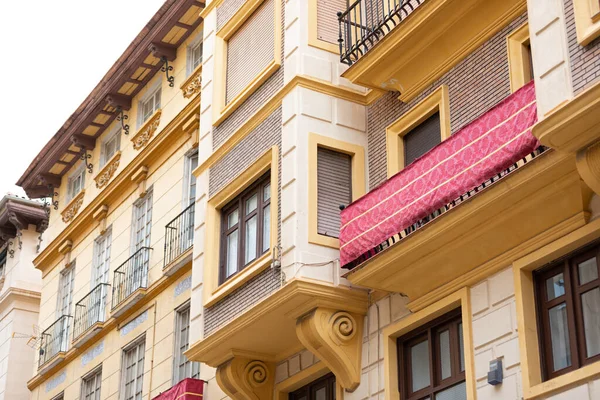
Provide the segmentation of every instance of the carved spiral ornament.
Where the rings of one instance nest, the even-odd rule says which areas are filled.
[[[263,384],[267,381],[269,377],[269,373],[267,367],[263,362],[259,361],[251,361],[246,367],[244,373],[245,373],[245,377],[248,383],[253,386],[259,386]]]
[[[346,342],[351,340],[354,336],[356,332],[356,321],[349,313],[345,312],[338,312],[333,314],[330,321],[331,327],[330,332],[332,336],[332,339],[342,342]]]

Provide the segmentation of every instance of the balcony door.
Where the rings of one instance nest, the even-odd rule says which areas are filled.
[[[131,267],[126,278],[126,294],[127,296],[139,288],[147,286],[148,271],[150,252],[141,250],[143,248],[149,248],[151,244],[152,215],[153,197],[153,193],[150,189],[143,198],[137,201],[134,206],[132,230],[133,232],[131,254],[132,252]]]
[[[75,266],[73,262],[70,266],[61,272],[59,287],[57,310],[57,320],[61,319],[61,323],[55,324],[55,332],[51,332],[53,342],[50,346],[50,351],[54,354],[68,350],[69,324],[70,318],[72,311],[73,289],[75,272]]]
[[[89,295],[93,297],[90,302],[91,307],[88,311],[88,326],[100,321],[104,321],[106,304],[107,288],[106,284],[99,287],[99,285],[109,283],[110,260],[111,252],[112,233],[110,229],[103,235],[96,239],[94,249],[94,259],[93,272],[91,286],[92,293]]]
[[[184,193],[184,203],[183,208],[186,209],[194,204],[196,195],[196,178],[193,174],[193,171],[198,167],[198,153],[196,152],[187,157],[186,176],[187,182],[186,189],[186,193]],[[194,210],[190,210],[183,215],[181,238],[180,243],[180,252],[183,252],[192,246],[193,242],[194,226]]]

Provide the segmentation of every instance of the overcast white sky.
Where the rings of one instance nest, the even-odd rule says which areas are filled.
[[[14,1],[0,1],[0,33],[3,57],[0,76],[0,197],[9,191],[23,196],[24,192],[14,184],[33,159],[96,85],[129,44],[165,1],[160,0],[18,0]]]

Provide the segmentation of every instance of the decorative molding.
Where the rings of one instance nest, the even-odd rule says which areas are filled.
[[[47,382],[45,388],[46,393],[54,389],[64,382],[65,382],[66,378],[66,372],[64,369],[60,374],[56,376]]]
[[[85,190],[83,190],[78,194],[69,202],[65,208],[61,213],[63,222],[67,223],[71,221],[77,214],[80,208],[83,203],[84,193],[85,195]]]
[[[84,366],[86,365],[103,352],[104,348],[104,341],[102,341],[81,356],[81,365]]]
[[[191,74],[188,78],[180,87],[183,93],[183,97],[187,99],[191,98],[200,93],[202,88],[202,64],[196,68]]]
[[[151,139],[154,135],[160,123],[160,119],[162,112],[161,108],[155,112],[155,113],[140,129],[131,139],[133,143],[133,147],[135,150],[139,150],[146,146]]]
[[[217,382],[220,388],[231,398],[235,400],[246,400],[250,399],[254,400],[271,399],[273,395],[275,376],[275,367],[274,363],[266,363],[262,361],[243,357],[235,357],[217,368],[216,375]]]
[[[297,320],[296,333],[301,343],[317,357],[326,364],[335,375],[341,386],[352,393],[360,384],[363,329],[363,316],[343,311],[338,311],[331,309],[319,307]]]
[[[104,234],[106,230],[106,219],[108,212],[109,208],[108,205],[104,204],[96,208],[92,215],[93,219],[99,223],[100,229],[100,234]]]
[[[579,151],[576,156],[576,164],[579,174],[588,187],[593,190],[596,194],[600,194],[600,142],[599,142]]]
[[[96,183],[96,188],[100,189],[104,188],[108,183],[120,165],[121,153],[119,150],[106,164],[98,173],[94,179]]]
[[[70,252],[72,248],[73,244],[73,242],[69,239],[67,239],[61,243],[58,249],[58,252],[63,255],[64,255]]]
[[[138,316],[129,322],[120,329],[120,336],[124,336],[131,332],[132,331],[142,323],[146,321],[148,318],[148,310],[147,310],[143,312]]]
[[[193,277],[189,276],[177,284],[174,290],[174,297],[176,297],[183,293],[191,288],[191,284],[192,278]]]

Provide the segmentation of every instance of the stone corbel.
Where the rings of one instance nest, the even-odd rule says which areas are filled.
[[[269,400],[273,399],[275,376],[275,365],[271,363],[244,357],[237,357],[237,356],[217,368],[216,376],[217,382],[221,389],[231,398],[237,400]]]
[[[584,149],[578,151],[576,155],[576,164],[579,174],[588,187],[593,190],[596,194],[600,194],[600,142],[591,145]]]
[[[199,142],[200,115],[195,113],[191,116],[183,123],[182,128],[184,132],[190,136],[191,143],[194,148],[198,146]]]
[[[148,173],[148,166],[142,166],[137,169],[135,173],[132,175],[131,180],[137,184],[138,188],[138,194],[140,198],[144,197],[147,193],[147,186],[146,182]]]
[[[351,392],[355,390],[360,383],[361,369],[361,358],[363,331],[363,316],[356,314],[325,308],[316,308],[309,313],[299,318],[296,324],[296,333],[301,343],[324,363],[335,375],[337,380],[344,389]]]
[[[64,257],[65,262],[65,266],[67,266],[71,264],[71,252],[73,243],[70,239],[66,239],[66,240],[62,242],[58,249],[59,253],[63,255]]]
[[[106,218],[108,213],[108,206],[106,205],[100,205],[93,213],[93,219],[99,223],[100,233],[100,234],[104,234],[106,232],[107,224]]]

